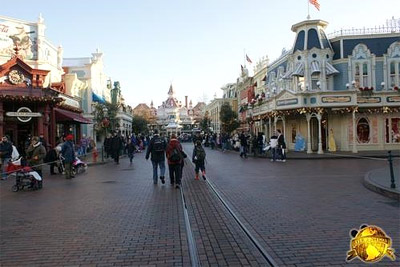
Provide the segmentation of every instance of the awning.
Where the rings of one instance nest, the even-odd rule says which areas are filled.
[[[292,75],[293,76],[304,76],[304,64],[302,63],[298,63]]]
[[[338,70],[333,67],[330,63],[326,62],[326,75],[332,75],[340,73]]]
[[[310,66],[311,68],[311,74],[318,72],[319,73],[321,72],[319,64],[320,63],[316,61],[312,61]]]
[[[91,120],[84,117],[79,113],[77,113],[70,111],[65,110],[57,108],[54,108],[56,116],[56,121],[59,122],[71,122],[83,124],[92,124],[93,122]]]
[[[291,79],[292,73],[294,73],[290,70],[288,70],[282,77],[282,79]]]
[[[98,95],[93,92],[92,93],[92,100],[93,102],[97,102],[102,104],[106,104],[104,103],[106,102],[103,97]]]

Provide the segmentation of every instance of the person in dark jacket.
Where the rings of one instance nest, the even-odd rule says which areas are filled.
[[[242,157],[247,158],[248,142],[247,144],[248,140],[248,137],[245,135],[243,131],[242,132],[240,136],[239,135],[240,145],[240,157]]]
[[[152,139],[150,141],[146,154],[146,160],[148,160],[151,153],[151,159],[153,167],[153,183],[157,185],[158,177],[158,166],[160,169],[160,179],[163,184],[165,183],[165,156],[166,144],[165,139],[160,137],[158,133],[158,129],[154,130],[154,135]]]
[[[280,157],[280,161],[285,162],[286,162],[286,152],[285,154],[286,145],[285,141],[284,136],[281,131],[280,129],[277,130],[278,134],[278,153]]]
[[[183,149],[175,134],[172,134],[168,145],[166,149],[166,154],[168,161],[169,170],[170,182],[172,186],[175,182],[175,188],[179,189],[181,184],[182,170],[181,166],[182,166],[184,156],[183,155]]]
[[[195,163],[195,180],[199,180],[199,170],[203,171],[202,172],[202,176],[204,180],[206,179],[205,166],[205,160],[206,154],[204,149],[200,140],[198,140],[193,150],[192,157],[192,162]]]
[[[61,149],[61,153],[64,159],[65,169],[66,179],[69,179],[74,178],[72,171],[72,164],[75,159],[75,154],[73,142],[73,136],[71,135],[67,135]]]
[[[7,136],[3,136],[0,143],[0,154],[2,170],[2,175],[1,179],[4,180],[8,179],[7,178],[7,174],[6,170],[9,162],[11,158],[13,149],[12,146],[11,142],[9,141]]]
[[[126,144],[126,149],[128,154],[129,160],[130,158],[130,163],[132,164],[135,151],[136,151],[136,147],[134,143],[132,143],[131,139],[128,139],[127,146]]]
[[[104,142],[104,150],[106,154],[106,158],[109,158],[110,155],[112,155],[111,150],[111,146],[112,138],[110,132],[105,139]]]
[[[35,136],[32,139],[31,144],[26,151],[27,159],[30,166],[40,175],[42,179],[38,184],[39,188],[42,188],[43,178],[42,170],[42,166],[44,159],[46,155],[46,151],[45,147],[41,144],[39,137]]]
[[[114,160],[117,165],[119,164],[119,159],[121,149],[122,151],[123,145],[123,141],[121,135],[120,137],[120,133],[115,133],[114,137],[112,138],[111,145],[111,149]]]
[[[54,170],[55,167],[57,167],[60,174],[62,173],[62,168],[59,163],[59,155],[58,146],[57,146],[54,148],[50,149],[47,153],[45,158],[45,162],[50,164],[50,173],[51,175],[55,175],[56,174]]]

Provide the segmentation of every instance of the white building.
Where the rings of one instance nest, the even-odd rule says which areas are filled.
[[[108,76],[104,72],[103,54],[98,48],[94,54],[93,52],[91,57],[69,58],[64,58],[63,63],[63,68],[67,74],[76,74],[78,79],[86,84],[86,88],[79,93],[82,100],[81,106],[84,111],[84,115],[86,118],[93,119],[93,105],[97,102],[103,103],[106,101],[111,102],[110,92],[111,86]],[[82,126],[83,133],[94,138],[96,141],[93,124],[89,125]]]

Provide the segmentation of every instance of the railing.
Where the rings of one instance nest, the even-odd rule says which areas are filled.
[[[355,28],[349,29],[342,29],[338,31],[335,31],[329,34],[328,35],[329,40],[330,39],[341,36],[360,35],[380,34],[391,33],[400,33],[400,26],[387,27],[385,26],[378,26],[373,28],[369,28],[353,29]]]

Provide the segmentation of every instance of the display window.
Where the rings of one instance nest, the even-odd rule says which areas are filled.
[[[400,118],[398,117],[394,118],[386,118],[385,121],[385,142],[388,143],[400,143]]]
[[[369,121],[365,118],[361,118],[358,120],[357,127],[357,137],[358,143],[365,144],[365,143],[369,143],[370,139],[370,126]]]

